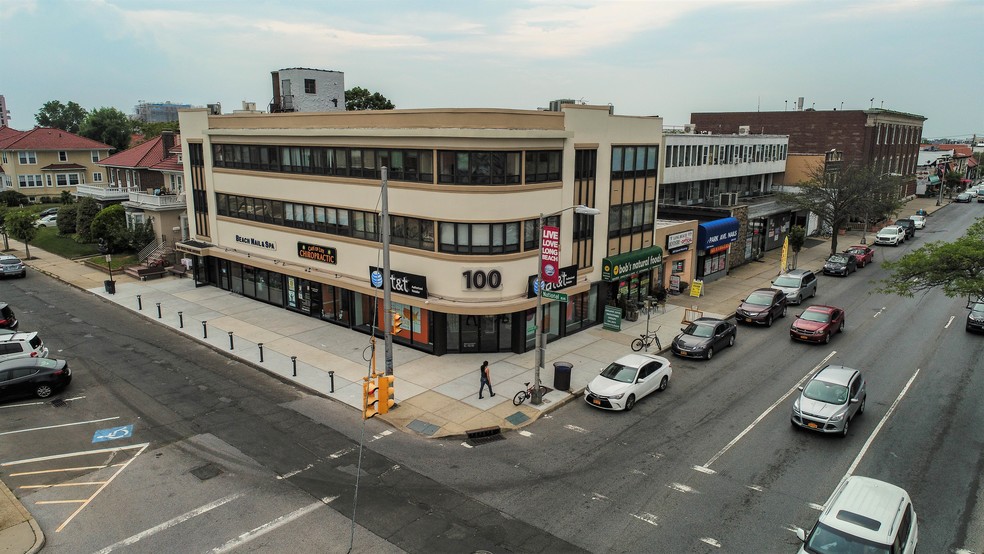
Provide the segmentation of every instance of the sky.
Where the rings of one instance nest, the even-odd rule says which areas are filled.
[[[48,100],[75,101],[87,109],[113,106],[130,115],[139,101],[202,105],[219,102],[227,114],[249,100],[264,110],[272,99],[271,71],[295,66],[344,72],[346,90],[358,86],[383,94],[399,108],[493,108],[538,109],[561,97],[595,105],[612,104],[617,115],[662,116],[666,127],[683,126],[694,112],[793,110],[801,96],[805,107],[819,110],[883,108],[925,116],[924,139],[984,137],[984,63],[979,55],[984,36],[984,1],[978,0],[428,0],[165,0],[0,0],[0,42],[5,60],[0,82],[14,129],[31,129],[41,106]]]

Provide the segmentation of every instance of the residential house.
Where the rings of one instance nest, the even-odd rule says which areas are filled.
[[[30,202],[57,202],[65,191],[76,195],[78,187],[85,187],[87,183],[105,183],[105,174],[97,162],[108,157],[112,146],[59,129],[37,127],[29,131],[19,131],[6,127],[0,127],[0,188],[15,190],[27,196]]]

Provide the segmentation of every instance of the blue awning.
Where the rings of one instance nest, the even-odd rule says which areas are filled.
[[[729,217],[698,224],[698,235],[697,248],[700,250],[706,250],[721,245],[736,242],[738,238],[739,222],[735,217]]]

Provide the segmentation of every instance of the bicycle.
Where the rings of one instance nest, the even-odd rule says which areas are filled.
[[[658,329],[649,333],[640,335],[639,338],[632,340],[631,346],[632,350],[637,352],[644,349],[648,350],[649,346],[655,343],[658,350],[663,350],[657,333]]]
[[[534,388],[530,383],[531,382],[526,382],[525,385],[528,389],[517,392],[513,399],[513,404],[517,406],[521,405],[527,398],[533,398]],[[547,391],[547,387],[540,385],[541,394],[541,398],[545,395]]]

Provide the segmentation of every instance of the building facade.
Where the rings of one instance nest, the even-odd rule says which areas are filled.
[[[63,191],[75,195],[79,187],[85,187],[87,183],[104,183],[107,175],[97,163],[108,156],[112,146],[58,129],[37,127],[29,131],[20,131],[0,126],[0,181],[2,188],[15,190],[27,196],[30,202],[58,202]]]
[[[346,110],[345,95],[344,72],[303,68],[287,68],[271,72],[273,96],[269,109],[270,113],[291,112],[329,112]]]
[[[178,121],[178,110],[183,109],[191,108],[191,104],[179,104],[168,101],[155,103],[143,102],[136,105],[134,109],[134,118],[140,121],[148,123],[175,122]]]
[[[192,261],[197,281],[367,333],[385,326],[381,293],[370,277],[381,265],[380,219],[381,167],[387,168],[393,308],[404,316],[396,342],[439,355],[449,352],[531,351],[535,339],[533,283],[537,272],[541,214],[547,226],[560,228],[559,271],[545,289],[567,293],[569,302],[545,301],[544,335],[549,341],[599,324],[606,304],[639,300],[650,293],[663,250],[653,244],[662,119],[611,115],[609,106],[564,106],[560,112],[486,109],[417,110],[209,116],[203,109],[181,112],[181,135],[188,206],[189,240],[177,246]],[[599,209],[598,217],[573,213],[576,204]]]

